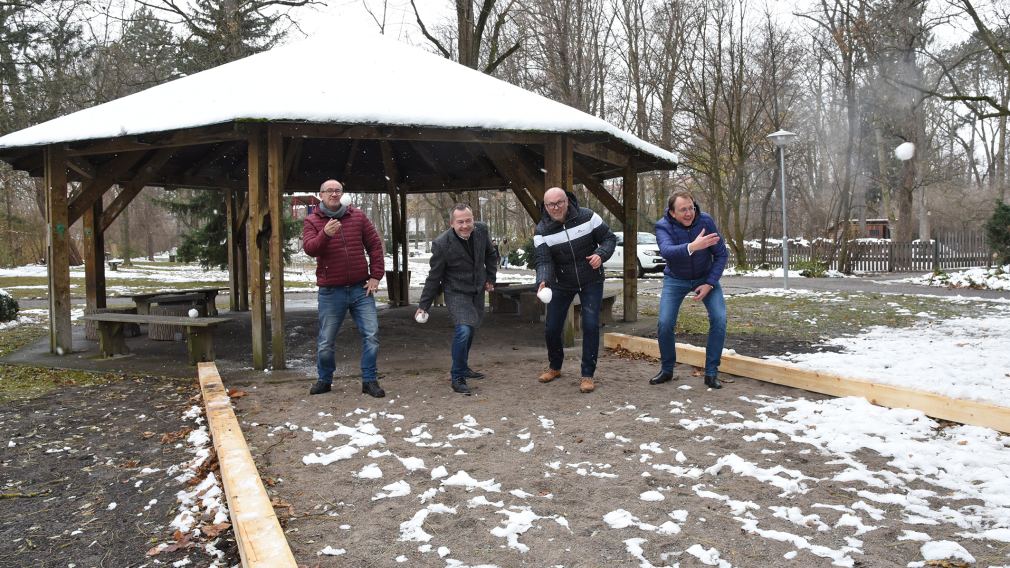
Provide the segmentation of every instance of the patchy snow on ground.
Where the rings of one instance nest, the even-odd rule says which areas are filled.
[[[1010,305],[1004,302],[990,302],[990,314],[985,317],[965,317],[938,321],[925,314],[914,326],[907,328],[872,327],[855,336],[829,339],[821,344],[841,350],[799,354],[788,354],[770,359],[784,361],[806,368],[825,371],[840,375],[940,394],[951,398],[983,401],[1010,406]]]
[[[895,283],[908,283],[939,287],[1000,290],[1010,290],[1010,264],[1001,267],[989,268],[973,268],[955,272],[945,272],[938,274],[930,274],[899,280],[889,281]]]

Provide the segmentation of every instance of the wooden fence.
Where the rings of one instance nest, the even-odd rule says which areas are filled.
[[[942,233],[931,241],[908,243],[895,243],[883,240],[871,241],[852,240],[848,242],[848,259],[841,259],[841,243],[827,242],[816,242],[810,245],[803,245],[790,242],[789,249],[790,270],[796,270],[801,263],[815,261],[824,263],[828,268],[848,273],[855,272],[881,273],[886,272],[924,272],[990,266],[992,261],[992,252],[984,233],[974,232]],[[748,267],[780,267],[782,263],[782,249],[775,244],[764,249],[750,248],[746,249]],[[729,266],[736,265],[736,255],[730,250]]]

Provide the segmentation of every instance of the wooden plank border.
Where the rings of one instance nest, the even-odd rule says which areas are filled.
[[[873,404],[894,408],[907,408],[919,410],[932,417],[967,424],[991,428],[1004,433],[1010,433],[1010,408],[985,402],[955,399],[928,392],[896,386],[876,383],[863,379],[852,378],[826,372],[806,369],[785,363],[740,355],[723,354],[719,371],[762,381],[838,397],[855,396],[864,398]],[[659,358],[658,340],[617,333],[605,333],[604,346],[608,348],[621,348]],[[677,361],[699,367],[705,367],[705,349],[677,342]]]
[[[298,568],[295,560],[258,473],[216,366],[212,361],[198,364],[198,373],[210,431],[220,466],[222,483],[227,497],[230,514],[243,568]]]

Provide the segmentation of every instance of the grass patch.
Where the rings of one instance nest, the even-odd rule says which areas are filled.
[[[84,371],[41,367],[0,364],[0,404],[16,400],[23,400],[37,397],[45,394],[55,389],[76,386],[85,386],[102,385],[121,380],[126,377],[119,375],[107,373],[95,373]]]
[[[986,314],[986,302],[958,303],[939,297],[869,293],[821,292],[816,296],[802,294],[783,296],[744,295],[727,297],[727,335],[762,335],[773,336],[783,340],[810,341],[853,335],[874,326],[901,328],[909,327],[927,318],[917,314],[929,314],[929,319],[944,319],[963,316],[980,316]],[[703,334],[708,330],[707,313],[702,303],[685,300],[680,313],[676,333]]]
[[[123,379],[119,375],[104,373],[95,373],[77,370],[55,369],[44,367],[0,364],[0,403],[37,397],[58,388],[106,384]],[[20,348],[36,342],[47,336],[49,330],[45,321],[22,324],[3,331],[0,335],[0,356],[6,356]]]

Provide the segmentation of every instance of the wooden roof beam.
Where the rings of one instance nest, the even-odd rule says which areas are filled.
[[[624,206],[606,190],[601,181],[596,178],[589,173],[584,166],[575,161],[573,167],[575,178],[584,185],[591,194],[595,197],[624,225],[626,218]]]
[[[238,140],[245,140],[248,135],[244,126],[236,123],[230,123],[211,127],[201,127],[176,131],[167,135],[160,133],[144,134],[111,138],[74,144],[70,144],[67,154],[71,156],[83,156],[145,150],[174,147],[199,145]]]
[[[296,123],[276,124],[284,136],[295,137],[377,140],[391,140],[446,142],[542,144],[549,136],[543,133],[519,131],[491,131],[479,129],[454,129],[425,126],[389,126],[355,125]]]
[[[173,148],[167,148],[155,152],[140,168],[138,172],[132,180],[123,186],[119,194],[102,214],[100,226],[103,233],[135,197],[162,169],[177,150]]]
[[[545,190],[545,184],[544,177],[532,166],[524,161],[517,150],[499,145],[483,145],[484,152],[501,174],[511,179],[518,184],[528,189],[534,198],[538,201],[542,201]]]
[[[576,142],[574,145],[574,153],[581,154],[597,160],[623,168],[627,166],[630,160],[628,156],[612,150],[602,144],[592,143],[582,143]]]
[[[145,152],[121,153],[109,163],[101,168],[96,177],[84,183],[81,190],[69,203],[69,224],[73,225],[95,202],[102,197],[115,181],[127,172],[145,156]]]

